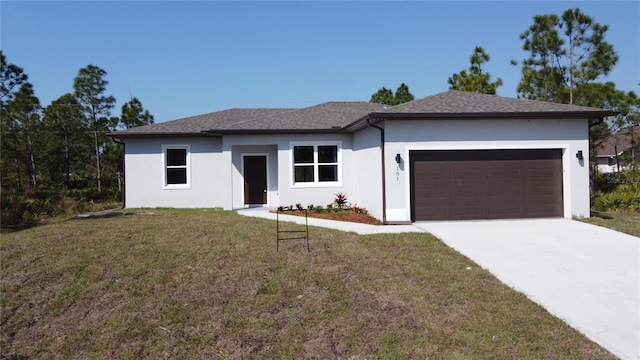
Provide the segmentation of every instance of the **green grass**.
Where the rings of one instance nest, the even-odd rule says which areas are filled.
[[[533,302],[498,281],[493,276],[428,234],[392,234],[365,236],[318,228],[310,228],[311,253],[303,241],[284,242],[276,253],[274,221],[242,217],[230,212],[208,209],[181,211],[154,209],[84,219],[56,220],[28,229],[3,233],[0,244],[1,290],[0,348],[4,357],[40,359],[219,358],[286,359],[295,358],[410,359],[610,359],[614,357]]]
[[[596,225],[608,228],[635,236],[640,238],[640,213],[638,212],[613,211],[613,212],[594,213],[589,219],[583,219],[583,221]]]

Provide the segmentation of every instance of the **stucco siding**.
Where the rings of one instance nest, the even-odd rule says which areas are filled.
[[[223,207],[228,202],[225,196],[228,192],[231,181],[229,167],[219,166],[224,163],[220,138],[202,138],[131,139],[125,141],[125,173],[126,207],[130,208],[145,207],[174,207],[178,208]],[[190,183],[188,188],[172,189],[166,188],[164,182],[164,162],[163,145],[189,145],[189,173]]]
[[[410,177],[408,165],[410,150],[456,150],[501,149],[554,148],[563,150],[563,201],[565,218],[589,216],[588,124],[586,119],[569,120],[565,119],[559,120],[520,119],[516,120],[470,120],[388,121],[385,126],[386,130],[386,161],[393,166],[387,166],[385,173],[387,188],[387,220],[400,221],[410,219]],[[395,154],[401,154],[402,161],[399,172],[394,163]],[[581,162],[576,157],[577,151],[582,151],[584,158]]]
[[[354,134],[353,138],[354,150],[353,162],[351,168],[354,174],[355,184],[353,196],[353,203],[365,208],[375,217],[379,219],[383,219],[382,190],[381,138],[379,130],[374,128],[367,128]]]
[[[341,192],[347,194],[350,202],[354,202],[353,196],[354,190],[354,174],[350,166],[353,162],[353,156],[351,134],[319,134],[313,135],[298,134],[294,135],[233,135],[225,136],[223,142],[223,152],[232,154],[232,203],[229,209],[244,208],[243,191],[244,182],[241,169],[241,154],[262,153],[268,153],[269,180],[268,187],[268,207],[273,208],[300,204],[305,207],[311,204],[325,207],[334,200],[335,194]],[[317,144],[322,142],[340,143],[340,164],[341,168],[339,185],[320,185],[301,187],[293,185],[293,163],[291,143],[300,143]]]

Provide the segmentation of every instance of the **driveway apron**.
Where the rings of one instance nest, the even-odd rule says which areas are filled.
[[[522,293],[621,359],[640,359],[640,238],[577,221],[562,219],[535,219],[531,220],[505,220],[438,222],[418,222],[413,224],[442,239],[447,244],[492,273],[504,283]]]

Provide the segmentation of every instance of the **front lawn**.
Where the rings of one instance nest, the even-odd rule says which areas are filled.
[[[417,233],[363,236],[326,229],[310,228],[311,253],[307,252],[303,241],[286,241],[276,253],[276,222],[240,216],[233,212],[210,210],[151,210],[111,213],[100,217],[60,220],[23,230],[3,233],[0,244],[1,290],[0,348],[4,358],[50,358],[115,359],[162,358],[241,359],[346,358],[355,359],[614,359],[609,353],[534,303],[498,281],[493,276],[430,235]]]
[[[591,217],[587,219],[584,219],[584,221],[592,224],[608,228],[635,236],[640,238],[640,212],[611,211],[613,212],[596,212],[592,213]]]

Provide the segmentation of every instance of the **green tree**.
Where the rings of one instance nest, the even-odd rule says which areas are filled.
[[[120,123],[124,128],[128,128],[146,125],[153,124],[155,118],[148,112],[150,111],[144,109],[142,103],[137,97],[133,97],[130,101],[126,103],[122,106],[121,111]]]
[[[15,118],[8,114],[8,103],[14,99],[15,94],[22,85],[27,82],[28,77],[20,66],[8,63],[5,54],[0,50],[0,176],[3,192],[13,187],[20,190],[19,161],[20,157],[16,153],[19,134]]]
[[[91,153],[91,139],[87,136],[85,120],[82,108],[74,95],[70,94],[65,94],[51,103],[44,111],[43,124],[47,135],[46,139],[48,164],[47,168],[51,185],[55,187],[61,186],[67,189],[71,188],[71,173],[78,175],[83,174],[84,163],[88,162],[91,158],[86,155]]]
[[[380,89],[375,93],[371,96],[370,102],[374,103],[390,105],[394,105],[395,101],[395,99],[393,91],[384,87]]]
[[[15,92],[21,85],[27,82],[28,77],[24,72],[22,68],[14,64],[8,64],[4,54],[0,49],[0,100],[3,108],[6,103],[12,99]]]
[[[412,101],[414,100],[414,96],[410,93],[409,88],[405,83],[402,83],[398,88],[395,93],[395,101],[396,105]]]
[[[35,140],[41,132],[40,119],[40,105],[39,100],[34,93],[33,86],[28,82],[21,85],[18,91],[13,94],[12,99],[6,104],[6,109],[3,113],[3,128],[6,132],[3,136],[3,162],[3,186],[6,180],[13,178],[16,191],[24,190],[23,183],[29,188],[35,189],[38,185],[38,170],[40,142],[36,144]],[[26,182],[22,183],[23,175]]]
[[[502,79],[498,78],[496,81],[492,82],[490,73],[483,72],[484,64],[488,62],[490,57],[485,51],[483,47],[477,46],[470,58],[470,62],[471,64],[468,70],[463,70],[456,74],[454,74],[448,78],[449,89],[463,91],[495,95],[497,88],[503,84]]]
[[[538,15],[534,16],[534,23],[519,36],[524,42],[523,49],[529,52],[529,57],[522,61],[522,77],[517,89],[520,97],[531,99],[572,104],[580,102],[576,96],[580,87],[595,81],[607,75],[618,61],[618,57],[612,45],[605,41],[605,36],[608,29],[608,25],[601,25],[577,8],[566,10],[560,17],[556,14]],[[518,65],[514,59],[511,64]]]
[[[414,96],[410,93],[409,88],[404,82],[398,88],[394,94],[392,90],[383,87],[371,96],[370,102],[375,103],[383,104],[393,106],[397,105],[414,100]]]
[[[616,162],[619,168],[621,163],[626,163],[625,165],[631,165],[634,176],[636,173],[636,166],[638,162],[638,156],[637,152],[640,142],[637,131],[640,126],[640,98],[632,91],[625,93],[620,91],[617,98],[618,102],[615,107],[620,113],[610,121],[611,130],[615,137],[621,135],[629,139],[631,147],[628,160],[622,162],[616,153]]]
[[[101,153],[103,149],[105,141],[105,135],[112,123],[110,113],[115,103],[115,97],[104,95],[108,82],[105,78],[107,74],[106,71],[94,65],[90,65],[79,70],[78,74],[74,80],[74,93],[84,112],[88,127],[93,132],[94,142],[95,167],[98,192],[102,192],[102,167],[100,161]]]

